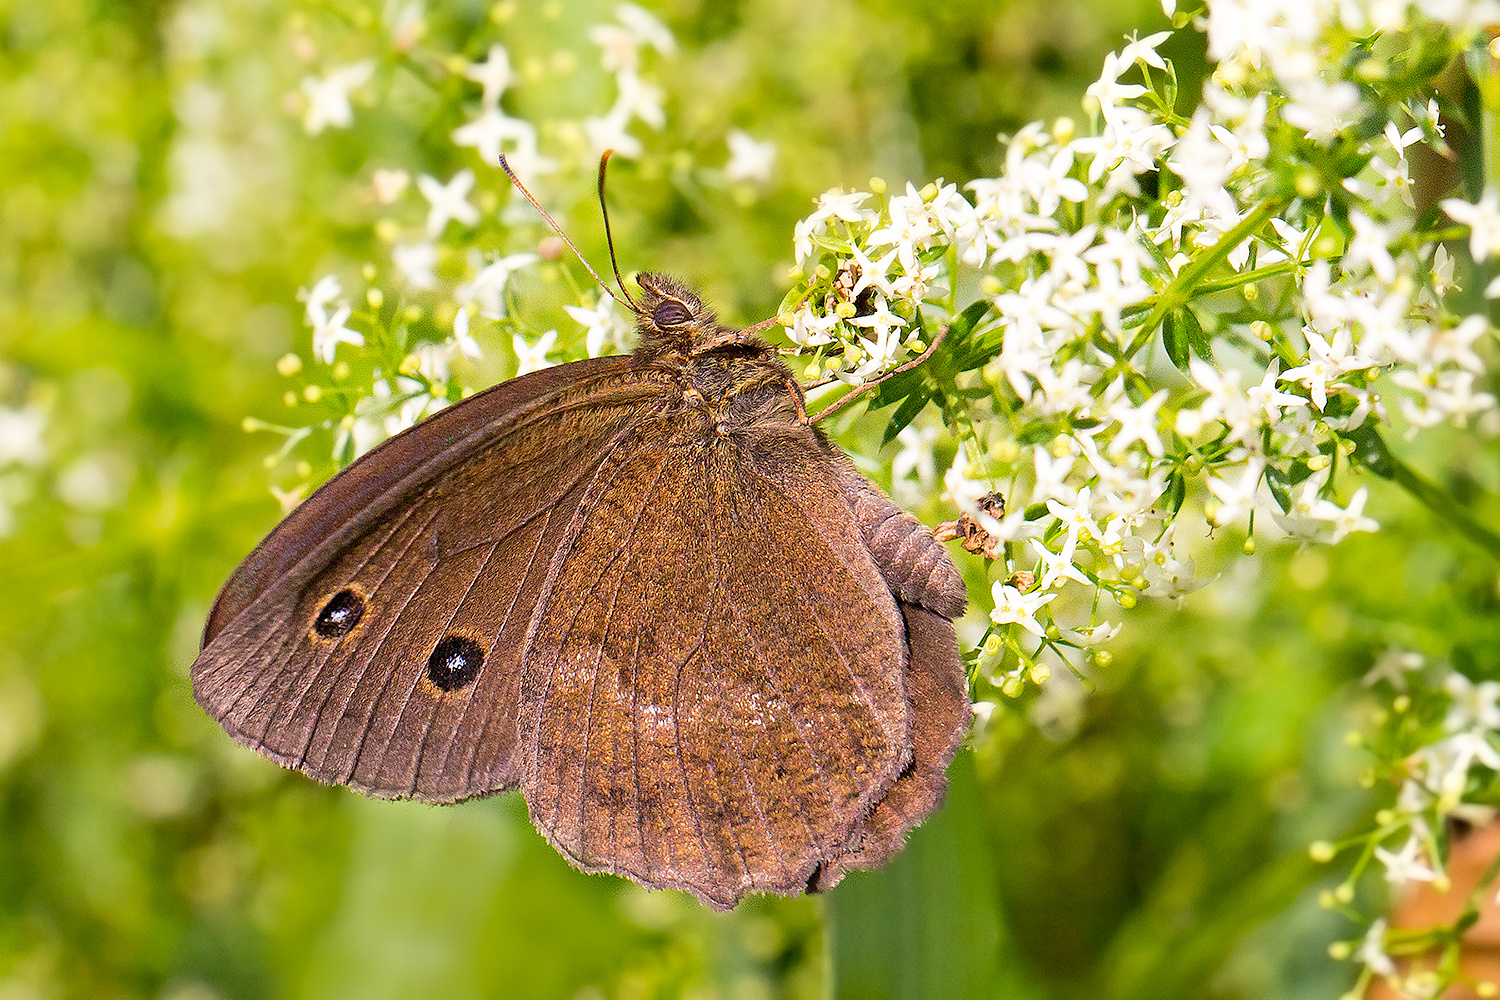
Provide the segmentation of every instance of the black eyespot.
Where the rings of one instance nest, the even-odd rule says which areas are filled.
[[[653,314],[653,321],[657,327],[679,326],[690,322],[692,317],[690,312],[686,306],[675,300],[668,300],[655,307]]]
[[[318,614],[313,625],[314,631],[320,636],[326,638],[340,638],[348,634],[361,619],[364,611],[364,600],[351,590],[346,588],[335,594]]]
[[[449,635],[438,643],[428,661],[427,674],[432,683],[443,691],[452,691],[465,687],[474,682],[483,663],[484,651],[476,642],[463,636]]]

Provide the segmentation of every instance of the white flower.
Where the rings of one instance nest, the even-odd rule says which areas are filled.
[[[465,226],[472,226],[478,222],[480,217],[478,210],[468,202],[467,197],[475,182],[475,174],[467,168],[457,173],[445,184],[428,175],[421,175],[417,181],[418,187],[430,203],[430,208],[427,221],[427,231],[429,238],[435,238],[441,234],[451,219]]]
[[[1492,730],[1500,730],[1500,682],[1488,680],[1475,683],[1459,672],[1452,672],[1445,678],[1444,687],[1453,699],[1444,721],[1444,728],[1451,733],[1477,726]]]
[[[1287,88],[1291,99],[1282,107],[1282,116],[1285,121],[1305,131],[1311,140],[1326,143],[1356,120],[1359,103],[1359,89],[1345,80],[1330,84],[1318,78],[1289,84]]]
[[[1165,61],[1155,50],[1172,35],[1172,31],[1160,31],[1138,40],[1132,40],[1120,52],[1118,61],[1122,64],[1131,65],[1138,62],[1163,71],[1167,68]]]
[[[599,357],[607,343],[621,344],[622,335],[627,328],[625,321],[615,310],[616,300],[610,294],[602,294],[597,304],[592,308],[581,306],[564,306],[565,311],[576,321],[587,328],[586,337],[586,348],[589,357]]]
[[[1134,67],[1136,61],[1133,57],[1127,61],[1119,53],[1111,52],[1106,56],[1100,78],[1086,89],[1087,97],[1097,102],[1101,113],[1107,122],[1113,122],[1116,108],[1128,101],[1146,94],[1146,88],[1138,84],[1119,84],[1119,77]]]
[[[1113,639],[1120,632],[1123,622],[1112,623],[1105,621],[1091,627],[1070,629],[1069,631],[1079,645],[1089,647],[1100,645]]]
[[[1306,363],[1286,371],[1278,377],[1278,381],[1300,381],[1309,386],[1312,400],[1320,410],[1326,409],[1328,388],[1346,368],[1352,367],[1348,351],[1351,338],[1346,328],[1339,328],[1331,342],[1320,335],[1316,330],[1309,326],[1303,332],[1308,341],[1309,353]]]
[[[1232,483],[1216,475],[1207,479],[1207,487],[1220,504],[1211,516],[1212,523],[1222,525],[1231,523],[1253,508],[1264,469],[1264,461],[1257,459],[1250,462],[1241,473],[1238,483]]]
[[[1164,454],[1164,448],[1157,430],[1157,412],[1168,396],[1168,391],[1164,389],[1154,394],[1139,406],[1134,406],[1123,396],[1108,408],[1108,415],[1120,424],[1120,428],[1109,445],[1110,456],[1117,456],[1124,452],[1133,442],[1140,441],[1154,458],[1161,458]]]
[[[590,27],[587,34],[589,39],[601,48],[600,66],[608,72],[615,72],[635,69],[639,64],[638,39],[629,30],[620,25],[608,24],[599,24]]]
[[[1033,465],[1036,483],[1033,496],[1036,501],[1055,499],[1067,504],[1073,502],[1077,496],[1077,491],[1069,487],[1066,480],[1076,462],[1076,456],[1071,454],[1055,456],[1045,448],[1039,445],[1033,447]]]
[[[301,87],[307,102],[303,118],[304,130],[311,135],[317,135],[329,127],[347,128],[353,121],[353,110],[349,100],[350,93],[368,82],[373,75],[375,64],[373,60],[365,60],[330,70],[324,77],[307,76],[302,80]]]
[[[874,330],[883,343],[888,341],[890,332],[904,327],[908,321],[889,311],[885,298],[877,298],[875,308],[868,314],[852,318],[848,321],[850,325],[866,327]],[[864,341],[867,345],[870,341]]]
[[[583,127],[591,149],[591,155],[601,156],[606,150],[621,158],[632,159],[637,158],[643,153],[644,147],[640,140],[626,130],[631,121],[629,115],[619,110],[617,105],[617,109],[602,117],[592,116],[584,119]]]
[[[476,359],[482,357],[482,350],[470,334],[470,317],[467,309],[461,308],[455,314],[453,325],[453,340],[458,349],[467,356]]]
[[[533,177],[556,170],[557,162],[539,155],[536,128],[526,120],[506,116],[496,106],[486,106],[476,118],[454,130],[449,138],[460,147],[472,147],[486,163],[495,163],[503,150],[511,166],[522,177]]]
[[[1354,957],[1358,961],[1368,967],[1374,974],[1389,978],[1396,974],[1395,964],[1385,950],[1385,938],[1387,926],[1387,918],[1381,917],[1373,922]]]
[[[616,102],[611,111],[611,115],[620,115],[627,121],[635,116],[654,128],[660,128],[665,124],[664,95],[662,89],[631,72],[622,72],[616,78],[619,91]]]
[[[837,218],[848,223],[856,223],[875,218],[876,213],[861,206],[872,196],[869,192],[855,191],[846,193],[839,189],[833,189],[822,194],[818,200],[818,208],[808,219],[812,222],[821,222],[831,218]]]
[[[405,170],[380,168],[373,172],[371,189],[375,200],[381,204],[392,204],[404,193],[410,182],[410,176]]]
[[[726,137],[730,158],[725,168],[725,177],[731,181],[744,181],[759,184],[766,184],[770,179],[777,152],[776,144],[770,140],[758,141],[741,129],[731,129]]]
[[[38,465],[46,460],[48,452],[42,437],[46,424],[45,415],[39,407],[30,406],[19,409],[0,408],[0,467],[10,464]]]
[[[997,582],[992,589],[995,606],[989,617],[998,625],[1016,624],[1037,637],[1045,637],[1045,631],[1035,618],[1036,613],[1057,596],[1057,592],[1044,592],[1040,589],[1028,595],[1003,582]]]
[[[436,277],[433,271],[437,261],[437,250],[431,242],[420,242],[415,244],[396,244],[392,250],[393,260],[405,281],[415,289],[429,289],[436,286]]]
[[[491,44],[485,61],[481,63],[471,63],[463,71],[464,77],[481,85],[483,89],[481,101],[484,106],[491,107],[497,105],[505,90],[517,81],[517,76],[512,69],[507,50],[501,44]]]
[[[555,363],[548,360],[547,355],[553,348],[558,335],[554,328],[541,335],[535,344],[531,344],[519,333],[513,335],[513,347],[519,362],[517,376],[524,375],[551,366]]]
[[[1054,499],[1046,500],[1047,508],[1064,526],[1071,540],[1075,544],[1081,538],[1086,540],[1092,537],[1096,529],[1095,523],[1090,512],[1091,487],[1085,486],[1079,490],[1073,503],[1064,503]]]
[[[806,303],[793,314],[793,325],[788,331],[788,337],[796,344],[807,347],[821,346],[834,342],[833,332],[839,327],[841,320],[835,315],[821,316],[816,314],[810,303]]]
[[[1390,283],[1396,278],[1396,264],[1389,251],[1389,245],[1394,236],[1387,229],[1359,211],[1350,211],[1350,221],[1355,232],[1347,247],[1343,261],[1345,268],[1352,269],[1361,263],[1367,263],[1382,282]]]
[[[1417,836],[1412,835],[1400,851],[1395,853],[1378,846],[1374,849],[1374,856],[1386,866],[1385,877],[1387,881],[1397,886],[1403,886],[1412,882],[1430,882],[1436,880],[1437,872],[1425,862],[1426,851],[1424,846]]]
[[[1444,199],[1440,204],[1447,215],[1455,221],[1470,227],[1470,247],[1473,258],[1481,263],[1493,254],[1500,253],[1500,197],[1494,188],[1487,188],[1478,203],[1472,204],[1457,198]]]
[[[352,308],[346,303],[339,304],[330,314],[327,307],[342,294],[341,285],[336,276],[330,274],[323,277],[305,295],[305,317],[308,324],[313,327],[312,345],[314,354],[326,364],[333,362],[337,345],[344,342],[353,346],[363,346],[365,342],[362,334],[348,328],[345,324],[352,314]]]
[[[616,8],[616,17],[634,39],[643,44],[651,46],[663,55],[672,55],[676,49],[674,37],[664,24],[645,9],[633,3],[619,3]]]
[[[312,344],[313,353],[325,364],[333,364],[337,344],[344,343],[357,347],[364,345],[365,341],[362,334],[347,327],[346,322],[352,313],[351,307],[346,304],[340,306],[332,313],[314,325]]]
[[[1368,493],[1367,487],[1361,487],[1352,497],[1347,508],[1341,508],[1327,500],[1320,500],[1311,506],[1308,516],[1331,521],[1333,526],[1331,542],[1335,544],[1354,532],[1372,532],[1378,530],[1379,523],[1362,515]]]
[[[910,476],[914,471],[917,475],[917,482],[924,487],[930,485],[935,476],[933,445],[939,434],[938,427],[919,427],[913,424],[903,427],[895,439],[902,446],[891,462],[893,493],[902,492],[908,494],[908,499],[915,499]]]
[[[1420,653],[1392,648],[1387,650],[1379,656],[1370,670],[1363,677],[1360,683],[1370,686],[1381,680],[1386,680],[1399,691],[1405,691],[1407,686],[1406,674],[1414,670],[1420,670],[1425,664],[1425,660]]]
[[[1087,586],[1092,586],[1092,582],[1074,565],[1078,539],[1072,535],[1066,535],[1060,552],[1052,552],[1039,537],[1030,539],[1030,544],[1036,552],[1045,569],[1036,586],[1036,590],[1047,590],[1060,583],[1064,579],[1070,579]]]
[[[460,284],[455,290],[455,299],[462,304],[476,304],[487,318],[498,318],[504,315],[503,294],[511,275],[517,271],[534,263],[540,258],[534,253],[517,253],[498,258],[480,269],[470,281]]]

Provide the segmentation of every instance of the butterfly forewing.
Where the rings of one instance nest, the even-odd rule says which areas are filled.
[[[903,677],[906,655],[902,618],[838,491],[838,470],[822,456],[811,430],[759,439],[752,432],[706,442],[686,429],[648,428],[641,441],[616,450],[577,514],[578,529],[549,582],[528,647],[522,685],[523,785],[537,827],[583,868],[623,873],[649,885],[686,887],[716,905],[730,906],[748,890],[797,891],[821,861],[839,854],[853,827],[885,792],[907,761],[911,719]]]
[[[378,794],[449,801],[514,785],[516,689],[520,647],[551,561],[596,470],[654,403],[653,386],[622,378],[625,359],[581,363],[573,374],[554,368],[461,403],[383,446],[325,487],[274,532],[225,590],[209,626],[210,639],[192,671],[199,702],[240,741],[324,781],[347,783]],[[312,533],[341,511],[341,528],[321,538]]]

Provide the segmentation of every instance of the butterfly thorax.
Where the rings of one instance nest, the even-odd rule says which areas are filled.
[[[699,297],[673,279],[657,274],[641,274],[637,279],[643,293],[638,311],[639,345],[634,356],[637,365],[669,372],[678,389],[670,404],[708,432],[720,434],[753,426],[806,422],[803,390],[770,344],[741,330],[720,325]]]

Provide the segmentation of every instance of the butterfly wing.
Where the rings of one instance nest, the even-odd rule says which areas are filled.
[[[509,787],[516,782],[516,693],[521,645],[553,556],[597,470],[659,397],[659,388],[630,375],[629,358],[609,358],[552,368],[507,382],[452,406],[368,453],[299,506],[239,568],[216,601],[192,675],[196,699],[238,741],[324,782],[345,783],[376,795],[450,801]]]
[[[940,804],[946,790],[947,769],[971,722],[967,677],[961,662],[951,619],[961,616],[967,603],[965,586],[947,551],[913,516],[897,507],[838,453],[834,455],[842,466],[844,495],[859,525],[866,544],[897,599],[904,620],[909,654],[906,683],[914,714],[911,759],[900,776],[851,837],[846,851],[818,869],[811,887],[822,891],[832,887],[850,870],[875,868],[885,863],[901,849],[909,832]]]
[[[714,906],[729,907],[749,891],[801,892],[818,865],[842,853],[853,830],[895,781],[910,757],[911,714],[905,686],[906,625],[840,490],[839,472],[812,431],[803,427],[706,437],[686,428],[658,429],[613,451],[578,512],[576,533],[556,562],[528,641],[522,680],[522,783],[536,827],[580,868],[626,875],[648,886],[686,888]]]

